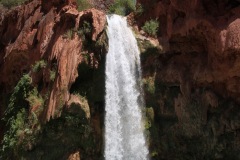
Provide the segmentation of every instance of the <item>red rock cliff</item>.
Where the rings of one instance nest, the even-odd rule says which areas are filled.
[[[240,89],[238,84],[240,83],[240,60],[239,56],[240,52],[239,42],[240,24],[240,1],[234,0],[216,1],[212,2],[205,0],[186,0],[182,1],[178,0],[159,0],[154,3],[150,3],[146,0],[138,0],[138,3],[142,4],[144,12],[140,17],[137,17],[137,22],[141,27],[145,21],[151,19],[158,19],[159,24],[158,39],[166,53],[164,57],[171,57],[167,62],[166,58],[163,63],[167,63],[160,75],[169,81],[175,82],[177,81],[181,83],[182,88],[186,88],[183,83],[190,84],[190,89],[191,85],[204,86],[209,86],[215,89],[220,94],[225,97],[231,97],[240,103]]]
[[[239,159],[239,142],[240,136],[239,132],[240,126],[239,112],[240,96],[240,58],[239,37],[240,29],[240,2],[236,0],[218,0],[214,1],[200,0],[157,0],[151,3],[147,0],[137,0],[143,6],[143,13],[135,17],[139,27],[143,26],[146,20],[155,19],[159,22],[159,29],[157,35],[157,39],[162,46],[162,51],[154,46],[149,47],[142,38],[140,41],[145,48],[142,52],[142,62],[146,102],[150,136],[150,151],[154,159]]]
[[[81,53],[83,44],[82,43],[81,36],[78,36],[77,32],[81,27],[83,22],[85,21],[89,22],[92,27],[91,33],[91,39],[95,42],[105,27],[106,19],[104,13],[95,9],[91,9],[80,12],[76,10],[76,2],[71,0],[66,1],[54,0],[34,0],[25,4],[3,12],[1,12],[0,23],[0,72],[1,76],[0,80],[1,92],[9,93],[14,87],[21,76],[25,73],[29,73],[33,64],[40,60],[45,60],[47,63],[47,67],[40,73],[35,73],[31,71],[31,75],[35,84],[43,83],[43,88],[41,91],[42,95],[48,91],[50,96],[48,104],[45,109],[44,120],[48,120],[56,116],[61,112],[56,112],[58,106],[66,104],[70,97],[69,91],[72,84],[78,76],[77,66],[84,61],[84,59]],[[56,76],[50,90],[48,85],[51,83],[49,78],[50,70],[55,67],[56,71]],[[3,111],[5,107],[0,105],[0,107]]]

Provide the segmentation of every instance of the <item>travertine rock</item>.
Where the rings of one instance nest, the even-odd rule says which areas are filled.
[[[81,37],[77,33],[83,21],[88,21],[92,27],[91,34],[92,41],[96,41],[99,35],[103,30],[105,26],[106,20],[105,14],[101,11],[94,9],[90,9],[80,12],[76,10],[76,1],[74,0],[63,1],[59,0],[33,0],[24,5],[22,5],[6,11],[6,13],[1,13],[0,20],[0,72],[1,76],[0,81],[1,86],[6,92],[10,92],[24,72],[25,73],[29,73],[31,67],[35,62],[44,59],[48,65],[39,73],[31,73],[34,83],[43,83],[43,89],[40,91],[42,95],[49,93],[49,97],[47,105],[44,109],[43,121],[46,121],[52,118],[59,116],[61,112],[61,107],[66,104],[70,97],[69,89],[74,82],[78,75],[77,69],[79,64],[84,61],[82,54],[82,42]],[[55,72],[55,78],[51,81],[49,77],[50,71]],[[96,56],[92,52],[90,56],[91,57]]]

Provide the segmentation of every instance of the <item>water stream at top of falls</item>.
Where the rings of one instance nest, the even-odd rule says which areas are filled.
[[[137,44],[137,42],[131,30],[127,24],[126,18],[116,15],[108,15],[107,17],[108,27],[107,32],[109,40],[109,50],[106,59],[106,67],[105,71],[106,77],[105,88],[106,86],[105,105],[105,109],[106,113],[105,118],[105,145],[104,156],[106,160],[148,160],[148,151],[144,134],[144,124],[142,115],[143,99],[141,93],[141,71],[139,50]]]

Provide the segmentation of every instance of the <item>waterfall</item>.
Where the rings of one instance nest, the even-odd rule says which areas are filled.
[[[109,40],[109,51],[106,58],[106,68],[105,72],[106,76],[106,82],[105,109],[106,113],[105,118],[105,147],[104,156],[106,160],[148,160],[148,150],[146,144],[144,133],[144,124],[142,116],[142,108],[143,102],[141,92],[141,86],[140,84],[141,76],[140,57],[136,39],[127,24],[126,18],[116,15],[107,15],[108,27],[107,33]]]

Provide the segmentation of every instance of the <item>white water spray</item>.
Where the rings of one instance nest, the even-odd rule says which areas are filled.
[[[105,147],[104,156],[106,160],[148,160],[148,152],[143,131],[144,131],[144,127],[142,119],[142,111],[141,111],[143,103],[142,99],[140,82],[141,78],[141,72],[139,52],[136,40],[130,28],[128,28],[126,19],[117,15],[111,15],[107,17],[108,25],[109,51],[106,60],[106,94],[105,98],[106,104],[105,109],[106,113],[105,118]]]

